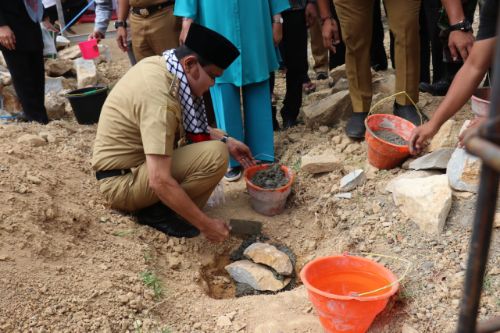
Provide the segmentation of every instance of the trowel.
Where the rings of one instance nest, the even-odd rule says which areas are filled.
[[[260,235],[261,233],[262,226],[262,222],[246,220],[235,219],[231,219],[229,223],[231,230],[232,231],[230,231],[232,235],[240,235],[247,236]]]

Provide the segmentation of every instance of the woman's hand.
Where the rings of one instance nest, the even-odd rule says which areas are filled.
[[[430,121],[414,129],[408,142],[409,150],[412,155],[416,155],[420,153],[427,145],[429,140],[436,134],[440,127],[437,127]]]
[[[11,30],[9,26],[5,25],[0,27],[0,44],[9,50],[13,51],[15,48],[16,40],[14,32]]]

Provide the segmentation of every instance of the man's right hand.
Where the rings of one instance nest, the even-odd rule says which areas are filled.
[[[426,147],[428,140],[432,139],[432,137],[436,134],[440,127],[433,126],[435,125],[430,121],[414,129],[411,135],[410,139],[408,143],[410,152],[412,155],[416,155],[420,153]]]
[[[335,45],[340,44],[340,37],[339,32],[338,25],[335,19],[331,18],[328,18],[323,21],[322,27],[322,31],[323,41],[324,47],[329,49],[336,54],[336,49]]]
[[[219,219],[207,218],[203,228],[200,228],[201,233],[210,241],[215,242],[221,242],[225,240],[225,239],[229,237],[229,227],[223,220]]]
[[[99,31],[95,31],[91,33],[88,38],[89,40],[94,39],[96,39],[98,43],[99,42],[105,37],[104,34]]]
[[[9,26],[5,25],[0,27],[0,44],[9,50],[13,51],[15,48],[16,40],[14,32],[11,30]]]
[[[470,53],[475,39],[472,33],[473,32],[453,31],[449,33],[448,45],[450,52],[453,61],[457,61],[460,55],[464,62]]]
[[[124,52],[128,51],[127,36],[127,31],[125,27],[118,27],[116,31],[117,35],[117,39],[116,37],[117,43],[119,48]]]

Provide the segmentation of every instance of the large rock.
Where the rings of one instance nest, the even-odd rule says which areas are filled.
[[[93,60],[86,60],[82,58],[77,58],[79,59],[74,60],[74,65],[76,70],[77,78],[77,88],[81,88],[94,85],[97,83],[97,70],[95,64]]]
[[[341,91],[348,90],[349,88],[349,84],[347,79],[345,78],[340,78],[334,85],[331,91],[332,94],[334,94]]]
[[[343,65],[336,67],[330,71],[330,77],[331,77],[333,82],[335,83],[342,78],[346,78],[346,67],[344,63]]]
[[[450,119],[442,125],[437,133],[430,142],[428,150],[431,152],[444,148],[451,148],[456,146],[458,139],[458,130],[454,131],[457,126],[455,120]]]
[[[395,74],[391,73],[384,73],[384,75],[379,76],[381,77],[374,76],[373,85],[373,93],[374,95],[380,93],[384,94],[386,96],[394,93],[395,87],[395,80],[396,82]]]
[[[265,268],[265,266],[254,263],[248,260],[241,260],[230,264],[225,267],[226,270],[236,282],[246,283],[256,290],[265,291],[277,291],[282,289],[290,282],[290,278],[283,281],[277,279],[271,270]]]
[[[66,110],[66,105],[67,99],[53,92],[48,93],[50,94],[45,95],[45,105],[47,112],[49,118],[53,120],[63,118],[66,113],[65,108]]]
[[[12,83],[12,79],[11,75],[9,71],[6,67],[0,66],[0,85],[5,86],[11,85]]]
[[[263,243],[254,243],[247,247],[244,252],[244,256],[250,259],[254,262],[266,265],[274,269],[278,273],[282,275],[288,276],[292,274],[293,270],[292,262],[288,256],[283,252],[279,250],[274,246],[269,244]]]
[[[60,92],[64,89],[64,86],[63,81],[64,83],[63,77],[46,77],[45,80],[45,94],[47,94],[51,92],[55,93],[59,93]]]
[[[400,179],[394,187],[393,194],[394,201],[403,213],[417,224],[421,230],[430,233],[437,234],[442,231],[452,203],[452,192],[448,183],[448,177],[445,175],[437,175],[423,178],[405,179]]]
[[[301,170],[312,174],[328,172],[341,168],[342,166],[341,160],[335,152],[331,150],[327,150],[320,154],[314,154],[312,153],[302,156],[301,163]]]
[[[340,119],[346,118],[352,111],[352,106],[350,96],[348,91],[340,91],[317,102],[309,105],[303,108],[304,119],[307,126],[310,127],[325,125],[330,126]]]
[[[365,174],[363,169],[358,169],[353,171],[345,176],[340,180],[340,190],[345,192],[346,191],[350,191],[354,189],[358,186],[365,182],[366,178]]]
[[[469,154],[463,148],[457,148],[453,153],[448,163],[446,171],[451,187],[456,190],[477,193],[479,182],[481,166],[481,160]]]
[[[408,179],[423,178],[436,175],[441,175],[442,173],[438,171],[410,171],[403,174],[402,174],[388,182],[386,186],[385,190],[390,193],[394,192],[395,189],[399,181],[403,179]]]
[[[45,140],[41,137],[37,135],[29,134],[25,134],[20,137],[17,140],[18,143],[32,145],[30,146],[37,147],[42,146],[47,144],[47,141]]]
[[[78,45],[74,45],[74,46],[69,47],[62,50],[58,52],[58,58],[61,59],[68,59],[72,60],[81,57],[81,51]]]
[[[443,148],[425,155],[409,163],[409,169],[417,170],[438,169],[446,169],[449,161],[454,150],[453,148]]]
[[[325,89],[311,93],[312,94],[307,95],[307,99],[308,103],[316,103],[326,98],[332,94],[332,90],[328,88],[329,89]]]
[[[53,77],[57,77],[62,76],[67,73],[73,70],[73,61],[69,59],[47,59],[45,63],[45,70],[49,76]]]
[[[2,104],[2,108],[8,112],[12,114],[21,112],[22,110],[22,106],[13,86],[5,86],[1,91],[3,103]]]

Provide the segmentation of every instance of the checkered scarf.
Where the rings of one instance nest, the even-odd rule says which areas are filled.
[[[176,56],[173,49],[164,52],[163,55],[166,61],[168,71],[170,72],[178,78],[180,83],[179,88],[179,97],[182,110],[184,130],[189,133],[199,134],[200,133],[208,133],[208,123],[206,115],[204,102],[203,98],[194,96],[191,93],[190,87],[182,66]]]

